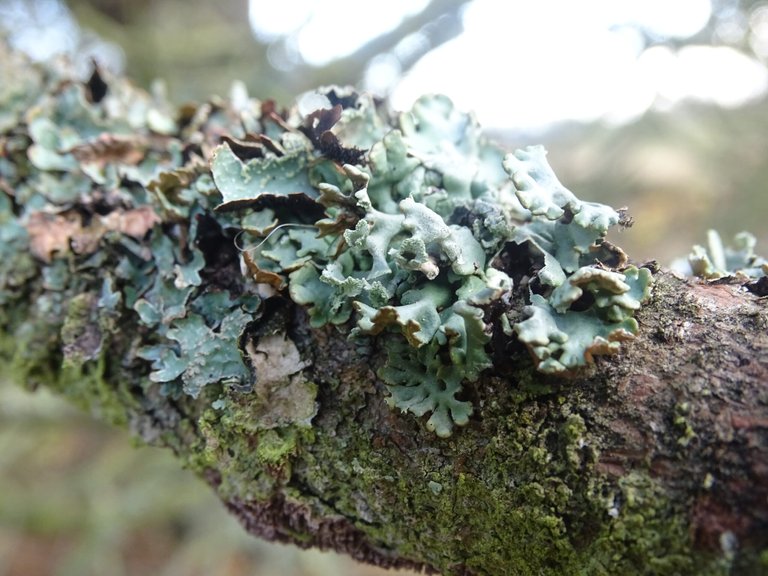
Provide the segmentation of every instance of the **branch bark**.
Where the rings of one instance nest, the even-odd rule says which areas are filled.
[[[281,294],[231,314],[252,316],[239,343],[256,371],[252,389],[225,381],[202,388],[197,398],[149,379],[157,332],[146,327],[152,310],[135,305],[145,276],[168,278],[178,291],[188,283],[212,302],[201,314],[224,316],[230,298],[258,292],[240,270],[235,235],[220,212],[195,210],[185,215],[172,201],[206,190],[206,155],[221,136],[249,118],[220,102],[180,111],[168,125],[161,104],[113,79],[108,90],[144,114],[154,128],[88,133],[88,144],[67,145],[48,121],[81,127],[83,109],[94,115],[85,125],[97,128],[109,113],[95,79],[81,86],[53,71],[24,75],[27,64],[3,53],[3,63],[22,88],[3,94],[1,209],[4,240],[0,265],[0,358],[13,379],[27,386],[49,386],[100,417],[127,427],[147,442],[166,446],[208,482],[248,530],[261,538],[342,551],[371,564],[420,568],[445,574],[757,574],[765,570],[768,541],[768,316],[764,300],[728,284],[707,285],[658,272],[652,301],[637,314],[641,333],[616,356],[604,358],[568,378],[541,375],[520,343],[496,333],[492,342],[494,366],[464,390],[475,409],[468,425],[446,440],[425,431],[420,421],[389,409],[376,369],[384,363],[383,336],[363,346],[343,327],[312,328],[305,309]],[[226,329],[214,317],[192,349],[201,357],[220,358],[227,350],[205,351],[221,342]],[[193,228],[203,259],[195,285],[189,258]],[[161,170],[170,157],[182,158],[182,168]],[[155,189],[151,204],[133,205]],[[161,168],[145,175],[150,160]],[[156,268],[141,267],[154,258]]]

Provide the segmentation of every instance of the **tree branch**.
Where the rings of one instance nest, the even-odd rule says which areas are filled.
[[[402,73],[406,72],[425,54],[459,35],[463,30],[461,19],[461,10],[471,0],[433,0],[419,13],[404,19],[396,28],[371,40],[349,55],[321,67],[302,65],[290,76],[293,81],[292,89],[297,93],[309,90],[330,80],[336,83],[345,84],[359,84],[370,62],[377,56],[392,52],[401,41],[411,35],[419,33],[423,34],[424,46],[415,52],[400,60]]]
[[[301,143],[326,182],[343,172],[333,158],[345,157],[353,123],[346,115],[340,132],[331,131],[338,108],[309,116],[298,130],[269,108],[245,99],[173,110],[119,79],[93,77],[82,85],[58,69],[37,70],[15,55],[0,50],[0,61],[12,81],[0,97],[0,219],[4,241],[0,247],[0,357],[10,377],[28,386],[47,385],[103,419],[128,427],[147,442],[172,448],[181,462],[204,478],[251,533],[267,539],[338,550],[375,565],[421,568],[446,574],[755,574],[764,569],[768,534],[768,314],[762,299],[726,283],[709,285],[658,272],[652,299],[635,315],[641,330],[616,356],[599,356],[594,364],[557,374],[541,372],[519,339],[496,327],[531,312],[531,289],[547,295],[546,287],[533,281],[555,265],[527,245],[504,241],[494,269],[514,276],[516,288],[495,299],[485,291],[488,342],[468,328],[465,340],[477,340],[464,359],[457,354],[457,331],[430,362],[443,362],[440,374],[465,369],[459,403],[474,408],[465,425],[445,439],[425,430],[423,420],[391,409],[392,344],[406,341],[396,325],[364,338],[350,336],[351,320],[318,321],[318,313],[339,314],[323,308],[336,294],[305,304],[310,283],[295,280],[323,263],[290,252],[290,241],[320,242],[303,228],[320,206],[328,211],[316,225],[332,236],[340,229],[358,231],[364,195],[361,188],[363,164],[314,199],[302,179],[297,145]],[[259,248],[244,246],[240,230],[275,229],[271,218],[292,220],[293,229],[273,234],[267,247],[294,272],[266,268]],[[401,282],[421,281],[437,267],[443,276],[479,278],[477,268],[465,272],[460,255],[442,262],[433,242],[429,261],[420,261]],[[459,195],[465,190],[436,156],[427,201],[440,200],[438,181]],[[450,214],[459,223],[476,221],[481,204],[469,199]],[[493,364],[471,379],[468,357],[487,353]],[[256,199],[239,194],[241,176],[264,187]],[[410,214],[413,235],[420,232],[417,215],[432,214],[410,206],[407,196],[399,205]],[[595,276],[614,279],[619,272],[605,264],[586,266]],[[400,127],[421,118],[420,137],[433,128],[427,116],[401,118]],[[240,154],[235,173],[228,172],[226,149]],[[341,107],[352,95],[341,90],[328,94]],[[264,171],[277,164],[284,173],[277,182]],[[354,235],[334,258],[354,249]],[[566,227],[577,218],[572,213],[559,223]],[[505,235],[511,231],[496,221],[494,229]],[[456,124],[474,134],[461,115]],[[417,160],[414,151],[396,166]],[[596,306],[586,298],[573,307]],[[463,250],[477,241],[465,235]],[[443,138],[440,154],[452,153]],[[594,343],[583,354],[598,353]]]

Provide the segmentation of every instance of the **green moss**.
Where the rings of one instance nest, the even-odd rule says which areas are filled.
[[[418,558],[444,574],[463,573],[533,575],[602,575],[625,574],[715,576],[729,574],[728,562],[693,548],[686,510],[669,500],[665,488],[643,471],[636,471],[614,483],[601,476],[594,467],[598,459],[597,441],[586,424],[576,396],[519,395],[512,403],[485,409],[481,417],[487,428],[471,428],[442,442],[440,451],[420,450],[411,445],[411,452],[396,449],[384,432],[345,425],[335,430],[347,440],[339,445],[334,436],[322,434],[294,468],[292,481],[306,492],[323,494],[323,501],[314,503],[320,515],[344,515],[374,542],[386,542],[406,558]],[[497,431],[488,438],[487,430]]]
[[[125,427],[128,423],[129,415],[138,409],[137,401],[128,390],[129,385],[106,375],[105,368],[108,361],[105,354],[101,354],[96,361],[85,364],[70,363],[57,358],[51,349],[39,349],[26,335],[34,331],[34,324],[23,324],[13,336],[0,332],[0,355],[3,359],[6,370],[3,375],[8,381],[32,388],[41,383],[65,397],[74,404],[103,420],[118,426]]]
[[[295,431],[289,429],[283,433],[276,430],[268,430],[259,436],[259,442],[256,450],[258,459],[263,466],[270,468],[278,467],[283,468],[287,465],[291,458],[297,454],[297,443]]]
[[[674,426],[680,433],[677,442],[679,445],[685,447],[697,436],[687,416],[690,411],[690,405],[686,402],[678,403],[675,407],[675,415],[673,421]]]
[[[73,402],[100,419],[117,426],[126,427],[130,419],[130,415],[137,412],[139,408],[136,398],[128,391],[128,387],[113,378],[107,378],[105,374],[106,358],[102,354],[97,361],[84,366],[65,365],[62,369],[57,382],[50,386]]]
[[[62,322],[62,311],[64,307],[65,296],[61,293],[49,292],[34,298],[32,302],[18,307],[11,312],[12,318],[3,328],[2,335],[6,374],[14,381],[31,388],[57,381],[61,360],[59,333]],[[39,293],[37,287],[29,286],[31,293]]]
[[[223,498],[245,498],[266,501],[289,481],[292,472],[291,463],[300,453],[303,446],[312,444],[316,435],[311,428],[301,425],[265,428],[260,425],[258,408],[247,400],[233,395],[216,403],[217,408],[205,410],[198,420],[200,442],[192,447],[187,457],[189,467],[201,474],[215,469],[222,479],[217,489]]]
[[[598,536],[588,548],[582,560],[588,574],[644,574],[666,576],[682,574],[714,576],[723,576],[730,573],[730,563],[725,559],[717,559],[703,551],[695,551],[692,547],[686,512],[673,506],[665,494],[665,490],[645,472],[633,472],[618,480],[617,490],[609,497],[610,520],[605,522]]]

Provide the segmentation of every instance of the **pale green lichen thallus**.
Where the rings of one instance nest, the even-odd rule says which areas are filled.
[[[648,299],[652,280],[650,270],[628,266],[624,252],[604,240],[608,229],[623,223],[623,214],[607,206],[579,200],[555,178],[542,147],[530,147],[508,154],[485,138],[473,116],[458,111],[445,96],[426,96],[417,101],[411,110],[394,116],[370,97],[349,92],[342,102],[335,88],[324,91],[328,107],[274,130],[258,156],[240,157],[227,142],[215,149],[211,165],[214,182],[223,199],[217,210],[239,216],[246,238],[260,248],[244,252],[249,275],[278,289],[286,289],[293,301],[306,307],[313,326],[351,326],[350,337],[388,336],[379,340],[389,356],[379,375],[388,385],[390,405],[418,416],[429,415],[426,427],[444,437],[469,421],[473,406],[460,396],[464,383],[474,381],[491,366],[491,335],[503,333],[526,344],[539,371],[553,374],[569,372],[587,364],[594,355],[617,352],[621,342],[633,338],[639,328],[633,314]],[[285,227],[264,241],[263,236],[280,224]],[[256,231],[252,222],[265,223]]]
[[[116,78],[96,101],[85,85],[27,70],[20,60],[13,67],[17,84],[0,87],[5,113],[1,118],[0,185],[14,194],[0,193],[0,304],[10,311],[39,276],[42,293],[20,319],[2,319],[30,342],[21,364],[31,367],[50,350],[32,319],[65,318],[65,360],[74,367],[98,361],[117,323],[134,325],[144,336],[131,354],[147,366],[148,380],[166,394],[201,395],[214,384],[241,391],[255,390],[258,376],[243,340],[259,324],[268,299],[278,292],[306,309],[312,327],[332,326],[385,349],[386,360],[377,373],[387,386],[389,405],[426,419],[426,427],[443,437],[470,420],[473,408],[466,391],[516,339],[528,349],[538,372],[557,375],[575,372],[599,354],[614,353],[639,330],[633,315],[650,296],[651,272],[628,264],[623,251],[604,240],[609,228],[625,224],[624,212],[579,199],[558,181],[539,146],[508,153],[485,138],[474,116],[458,111],[445,96],[424,96],[408,111],[394,115],[381,101],[349,89],[323,88],[314,99],[325,104],[307,116],[241,97],[236,106],[213,101],[174,112],[161,93],[147,94]],[[227,245],[242,266],[226,264]],[[513,362],[529,362],[515,351]]]
[[[707,280],[719,280],[725,278],[730,278],[748,280],[759,280],[768,276],[768,260],[756,254],[755,249],[757,241],[754,235],[744,231],[736,234],[731,244],[726,245],[717,231],[709,230],[707,234],[707,246],[694,245],[687,259],[674,261],[672,265],[672,269],[687,276],[694,276]]]

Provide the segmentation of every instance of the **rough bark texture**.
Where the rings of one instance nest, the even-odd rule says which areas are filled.
[[[511,351],[508,363],[473,386],[472,397],[479,409],[469,425],[447,440],[438,439],[413,420],[388,409],[372,369],[380,360],[374,350],[363,356],[336,330],[309,330],[299,309],[282,326],[310,364],[303,373],[318,386],[318,411],[310,426],[260,430],[247,394],[238,397],[238,407],[224,418],[208,407],[210,400],[171,400],[146,385],[139,367],[120,366],[132,339],[114,339],[99,366],[76,372],[61,367],[55,342],[62,318],[40,318],[38,338],[51,346],[19,378],[29,384],[49,384],[100,416],[129,426],[147,441],[169,446],[217,490],[225,504],[253,534],[266,539],[336,549],[366,562],[389,566],[423,567],[446,574],[756,574],[765,571],[765,550],[768,545],[768,389],[768,315],[763,302],[730,286],[705,286],[659,275],[653,302],[641,312],[642,334],[618,357],[600,360],[594,368],[570,380],[541,377],[521,351]],[[36,350],[31,342],[6,337],[3,356],[7,367]]]
[[[250,532],[266,539],[334,549],[375,565],[416,567],[445,574],[759,574],[768,572],[768,313],[765,301],[732,285],[706,285],[658,272],[653,298],[637,315],[641,333],[616,356],[599,358],[596,364],[566,378],[539,374],[522,345],[497,333],[492,343],[494,367],[464,389],[475,410],[468,425],[443,440],[426,431],[419,420],[389,409],[376,370],[384,361],[380,337],[365,344],[348,338],[348,326],[311,328],[305,310],[281,296],[263,302],[242,344],[252,357],[264,355],[261,377],[251,392],[223,385],[206,386],[196,399],[149,381],[150,363],[137,352],[156,338],[134,310],[120,304],[132,287],[104,288],[127,249],[141,256],[164,234],[182,244],[191,224],[176,213],[163,214],[162,224],[116,202],[99,186],[47,217],[21,208],[29,171],[30,140],[15,128],[2,137],[3,160],[20,168],[0,184],[28,235],[12,254],[15,272],[2,280],[0,360],[15,380],[28,386],[48,385],[100,417],[129,428],[147,442],[166,446],[209,483]],[[200,291],[238,295],[249,289],[240,271],[232,234],[212,224],[212,216],[196,213],[203,256]],[[107,220],[107,208],[138,224]],[[293,358],[293,369],[280,372],[284,358]],[[105,150],[119,153],[113,141],[105,140]],[[20,223],[5,219],[9,232]],[[91,227],[104,215],[99,233]],[[64,181],[68,172],[50,172]],[[125,244],[126,233],[139,240]]]

